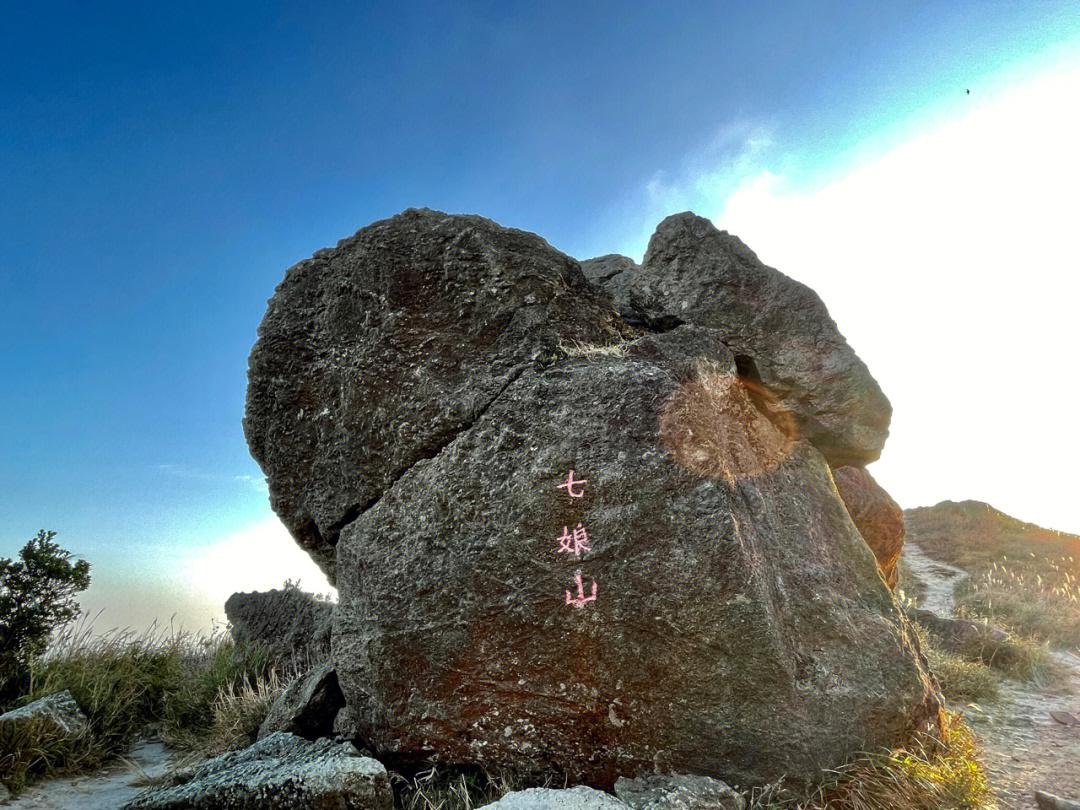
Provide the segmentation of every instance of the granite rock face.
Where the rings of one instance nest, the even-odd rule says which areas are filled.
[[[734,319],[668,318],[646,297],[638,324],[622,322],[576,264],[537,238],[476,218],[411,211],[373,226],[290,271],[271,303],[252,356],[246,427],[253,453],[267,474],[275,507],[303,546],[335,577],[341,598],[333,617],[332,660],[346,704],[333,726],[396,763],[444,762],[566,774],[571,780],[609,788],[617,778],[658,769],[715,776],[736,785],[813,780],[857,750],[887,745],[938,721],[940,705],[903,617],[834,486],[828,459],[869,458],[884,434],[864,431],[876,389],[811,291],[766,273],[756,298],[745,279],[731,295],[742,310],[761,305],[760,323],[741,310]],[[714,234],[675,238],[663,223],[642,269],[618,262],[612,279],[660,272],[668,246],[687,255],[668,270],[680,284],[716,272]],[[766,389],[787,374],[808,384],[796,394]],[[801,336],[812,336],[822,363],[807,360]],[[803,304],[787,334],[780,309]],[[768,334],[749,355],[754,324]],[[692,312],[708,313],[704,295]]]
[[[688,212],[665,218],[651,239],[641,269],[627,268],[601,283],[627,321],[663,329],[682,322],[717,329],[738,360],[740,375],[760,388],[757,395],[778,423],[793,423],[799,435],[814,444],[834,468],[847,465],[862,466],[877,459],[887,436],[892,408],[871,374],[842,336],[815,291],[765,265],[737,237],[716,229],[710,221]]]
[[[271,300],[250,359],[245,431],[251,453],[268,474],[272,506],[300,544],[334,581],[334,547],[341,529],[378,500],[382,493],[417,462],[436,456],[458,433],[468,428],[501,393],[529,367],[554,360],[563,341],[604,344],[620,340],[622,325],[616,313],[591,290],[576,261],[557,251],[536,235],[501,227],[484,218],[413,209],[373,225],[290,269]]]
[[[655,774],[633,779],[621,778],[616,781],[615,788],[616,795],[634,810],[744,810],[746,803],[742,795],[724,783],[708,777],[678,774],[674,775]]]
[[[269,807],[279,810],[391,810],[393,795],[387,772],[379,762],[360,755],[351,743],[335,743],[325,739],[310,742],[280,731],[247,748],[217,756],[191,771],[179,773],[174,784],[148,789],[124,806],[124,810],[262,810]]]
[[[891,590],[896,588],[897,582],[897,566],[905,538],[904,512],[901,508],[864,468],[844,467],[833,471],[833,476],[839,494],[852,520],[873,552],[884,577]]]
[[[268,649],[272,663],[280,668],[298,667],[302,668],[329,660],[332,623],[333,603],[320,600],[296,588],[289,587],[265,592],[235,593],[226,601],[225,609],[233,638],[237,643],[257,643]]]

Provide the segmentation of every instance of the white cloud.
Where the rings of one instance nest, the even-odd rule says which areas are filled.
[[[280,587],[287,580],[299,581],[304,590],[317,593],[333,593],[326,577],[310,558],[303,552],[277,517],[272,516],[229,535],[207,546],[191,550],[182,565],[183,576],[192,589],[221,604],[233,593],[239,591],[267,590]]]
[[[230,476],[217,473],[203,471],[185,466],[171,463],[162,463],[154,466],[157,471],[185,480],[213,482],[237,482],[261,494],[267,494],[268,491],[265,478],[247,474]]]
[[[819,292],[845,335],[870,367],[895,406],[892,435],[874,473],[904,506],[975,497],[1024,519],[1065,530],[1080,531],[1080,509],[1071,490],[1073,461],[1080,453],[1080,421],[1073,413],[1080,398],[1080,317],[1080,103],[1080,64],[1073,62],[972,103],[975,96],[962,96],[964,110],[913,133],[905,142],[810,191],[785,191],[783,173],[761,165],[751,149],[738,159],[750,167],[732,183],[729,171],[705,170],[670,187],[657,180],[656,198],[712,216],[719,226],[739,235],[765,261]]]
[[[126,566],[101,564],[92,566],[92,587],[78,599],[84,612],[97,617],[93,623],[95,633],[103,633],[113,628],[127,628],[139,633],[155,622],[159,628],[171,627],[207,631],[225,622],[224,603],[233,592],[278,589],[289,579],[299,582],[304,591],[334,595],[325,576],[295,542],[276,516],[270,516],[201,547],[177,547],[162,549],[152,565],[133,570]]]
[[[595,229],[605,237],[580,254],[582,258],[609,252],[614,249],[640,261],[657,223],[670,214],[692,209],[702,213],[719,209],[726,197],[736,189],[740,180],[760,169],[773,144],[772,133],[767,125],[739,119],[721,127],[704,143],[683,159],[675,172],[657,171],[631,192],[630,198],[605,213],[603,224]],[[627,217],[627,211],[635,212],[632,217]]]

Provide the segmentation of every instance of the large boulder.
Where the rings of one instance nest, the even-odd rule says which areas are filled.
[[[891,590],[896,588],[898,576],[897,566],[905,538],[904,512],[901,508],[865,469],[856,467],[843,467],[832,472],[837,490],[852,520],[874,554],[884,577]]]
[[[344,529],[337,549],[342,600],[335,619],[334,656],[345,699],[356,714],[359,738],[388,756],[540,769],[553,764],[573,779],[606,788],[619,776],[651,766],[717,776],[738,784],[760,784],[783,776],[807,781],[856,751],[893,743],[937,709],[933,691],[870,550],[848,519],[822,456],[806,441],[793,442],[758,411],[736,376],[733,358],[713,331],[687,327],[630,343],[623,355],[596,354],[521,375],[473,426],[434,458],[415,465],[377,503]],[[575,481],[579,499],[559,486]]]
[[[557,771],[593,786],[610,787],[617,778],[658,769],[718,777],[736,785],[812,780],[856,751],[895,743],[938,719],[938,697],[918,655],[907,624],[837,493],[822,448],[858,447],[866,408],[843,399],[866,381],[844,382],[845,365],[828,361],[821,385],[801,391],[799,401],[836,435],[797,429],[780,400],[748,375],[747,355],[737,330],[642,317],[652,333],[638,337],[588,285],[578,265],[537,238],[478,219],[423,211],[379,223],[292,271],[274,297],[252,357],[246,426],[253,452],[268,475],[275,505],[302,542],[335,575],[341,599],[334,615],[333,660],[346,705],[334,725],[391,761],[418,764],[435,761],[528,771]],[[821,308],[826,325],[814,330],[805,312],[794,335],[811,334],[826,349],[835,329]],[[762,328],[781,329],[783,319],[766,305]]]
[[[592,292],[577,263],[534,234],[508,229],[477,216],[456,216],[416,209],[374,224],[290,269],[271,300],[250,358],[244,431],[253,456],[267,473],[272,506],[300,544],[334,581],[334,549],[339,533],[415,463],[434,456],[477,418],[527,368],[553,360],[563,342],[612,343],[625,328],[613,310]]]
[[[616,262],[613,257],[604,257],[603,268],[618,270],[601,283],[629,322],[665,329],[684,322],[717,329],[736,357],[741,376],[756,387],[774,419],[793,422],[798,434],[816,446],[833,467],[866,464],[878,458],[886,438],[891,415],[890,404],[865,366],[841,335],[820,298],[810,288],[761,263],[756,256],[738,237],[716,229],[710,221],[688,212],[666,218],[653,234],[640,269]],[[594,278],[603,278],[598,268]]]
[[[329,659],[332,624],[333,603],[321,600],[295,587],[288,587],[264,592],[235,593],[226,601],[225,608],[233,639],[239,643],[255,643],[267,649],[272,663],[280,669],[302,670]]]
[[[124,810],[262,810],[269,807],[279,810],[391,810],[393,794],[386,768],[373,759],[361,756],[351,743],[336,743],[326,739],[310,742],[280,731],[247,748],[218,756],[191,770],[178,773],[169,784],[148,789],[124,806]]]

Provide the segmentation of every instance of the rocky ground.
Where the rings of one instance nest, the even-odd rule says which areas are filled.
[[[1041,790],[1080,801],[1080,727],[1062,725],[1050,713],[1069,713],[1080,718],[1080,657],[1066,651],[1054,650],[1049,652],[1061,671],[1061,677],[1048,687],[1003,678],[998,700],[984,705],[968,704],[964,713],[983,747],[984,761],[1001,810],[1028,810],[1035,807],[1034,790]],[[926,588],[919,605],[942,617],[953,617],[954,588],[969,576],[963,569],[932,559],[910,541],[901,554]]]

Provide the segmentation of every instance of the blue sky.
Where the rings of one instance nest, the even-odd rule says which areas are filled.
[[[273,526],[260,471],[247,452],[241,429],[247,356],[268,297],[288,266],[370,222],[414,205],[480,214],[539,234],[579,259],[615,250],[640,258],[650,231],[664,215],[690,207],[738,233],[767,261],[816,288],[894,402],[904,401],[903,350],[877,341],[868,309],[896,279],[868,277],[853,265],[838,276],[816,268],[767,224],[821,208],[813,197],[1025,83],[1066,70],[1080,43],[1080,7],[1075,3],[459,3],[364,4],[3,3],[0,36],[0,555],[11,556],[40,527],[95,564],[94,606],[106,606],[121,624],[170,610],[192,625],[219,614],[219,591],[255,586],[238,551],[273,542],[265,579],[291,571],[309,582],[314,575]],[[919,503],[966,496],[993,500],[996,483],[956,469],[947,480],[916,484],[917,466],[889,467],[887,485]],[[1080,513],[1020,499],[1018,517],[1080,532]],[[916,459],[918,425],[895,450]],[[192,579],[225,572],[196,596]],[[967,401],[936,393],[939,410]],[[1080,452],[1075,430],[1056,440]]]

